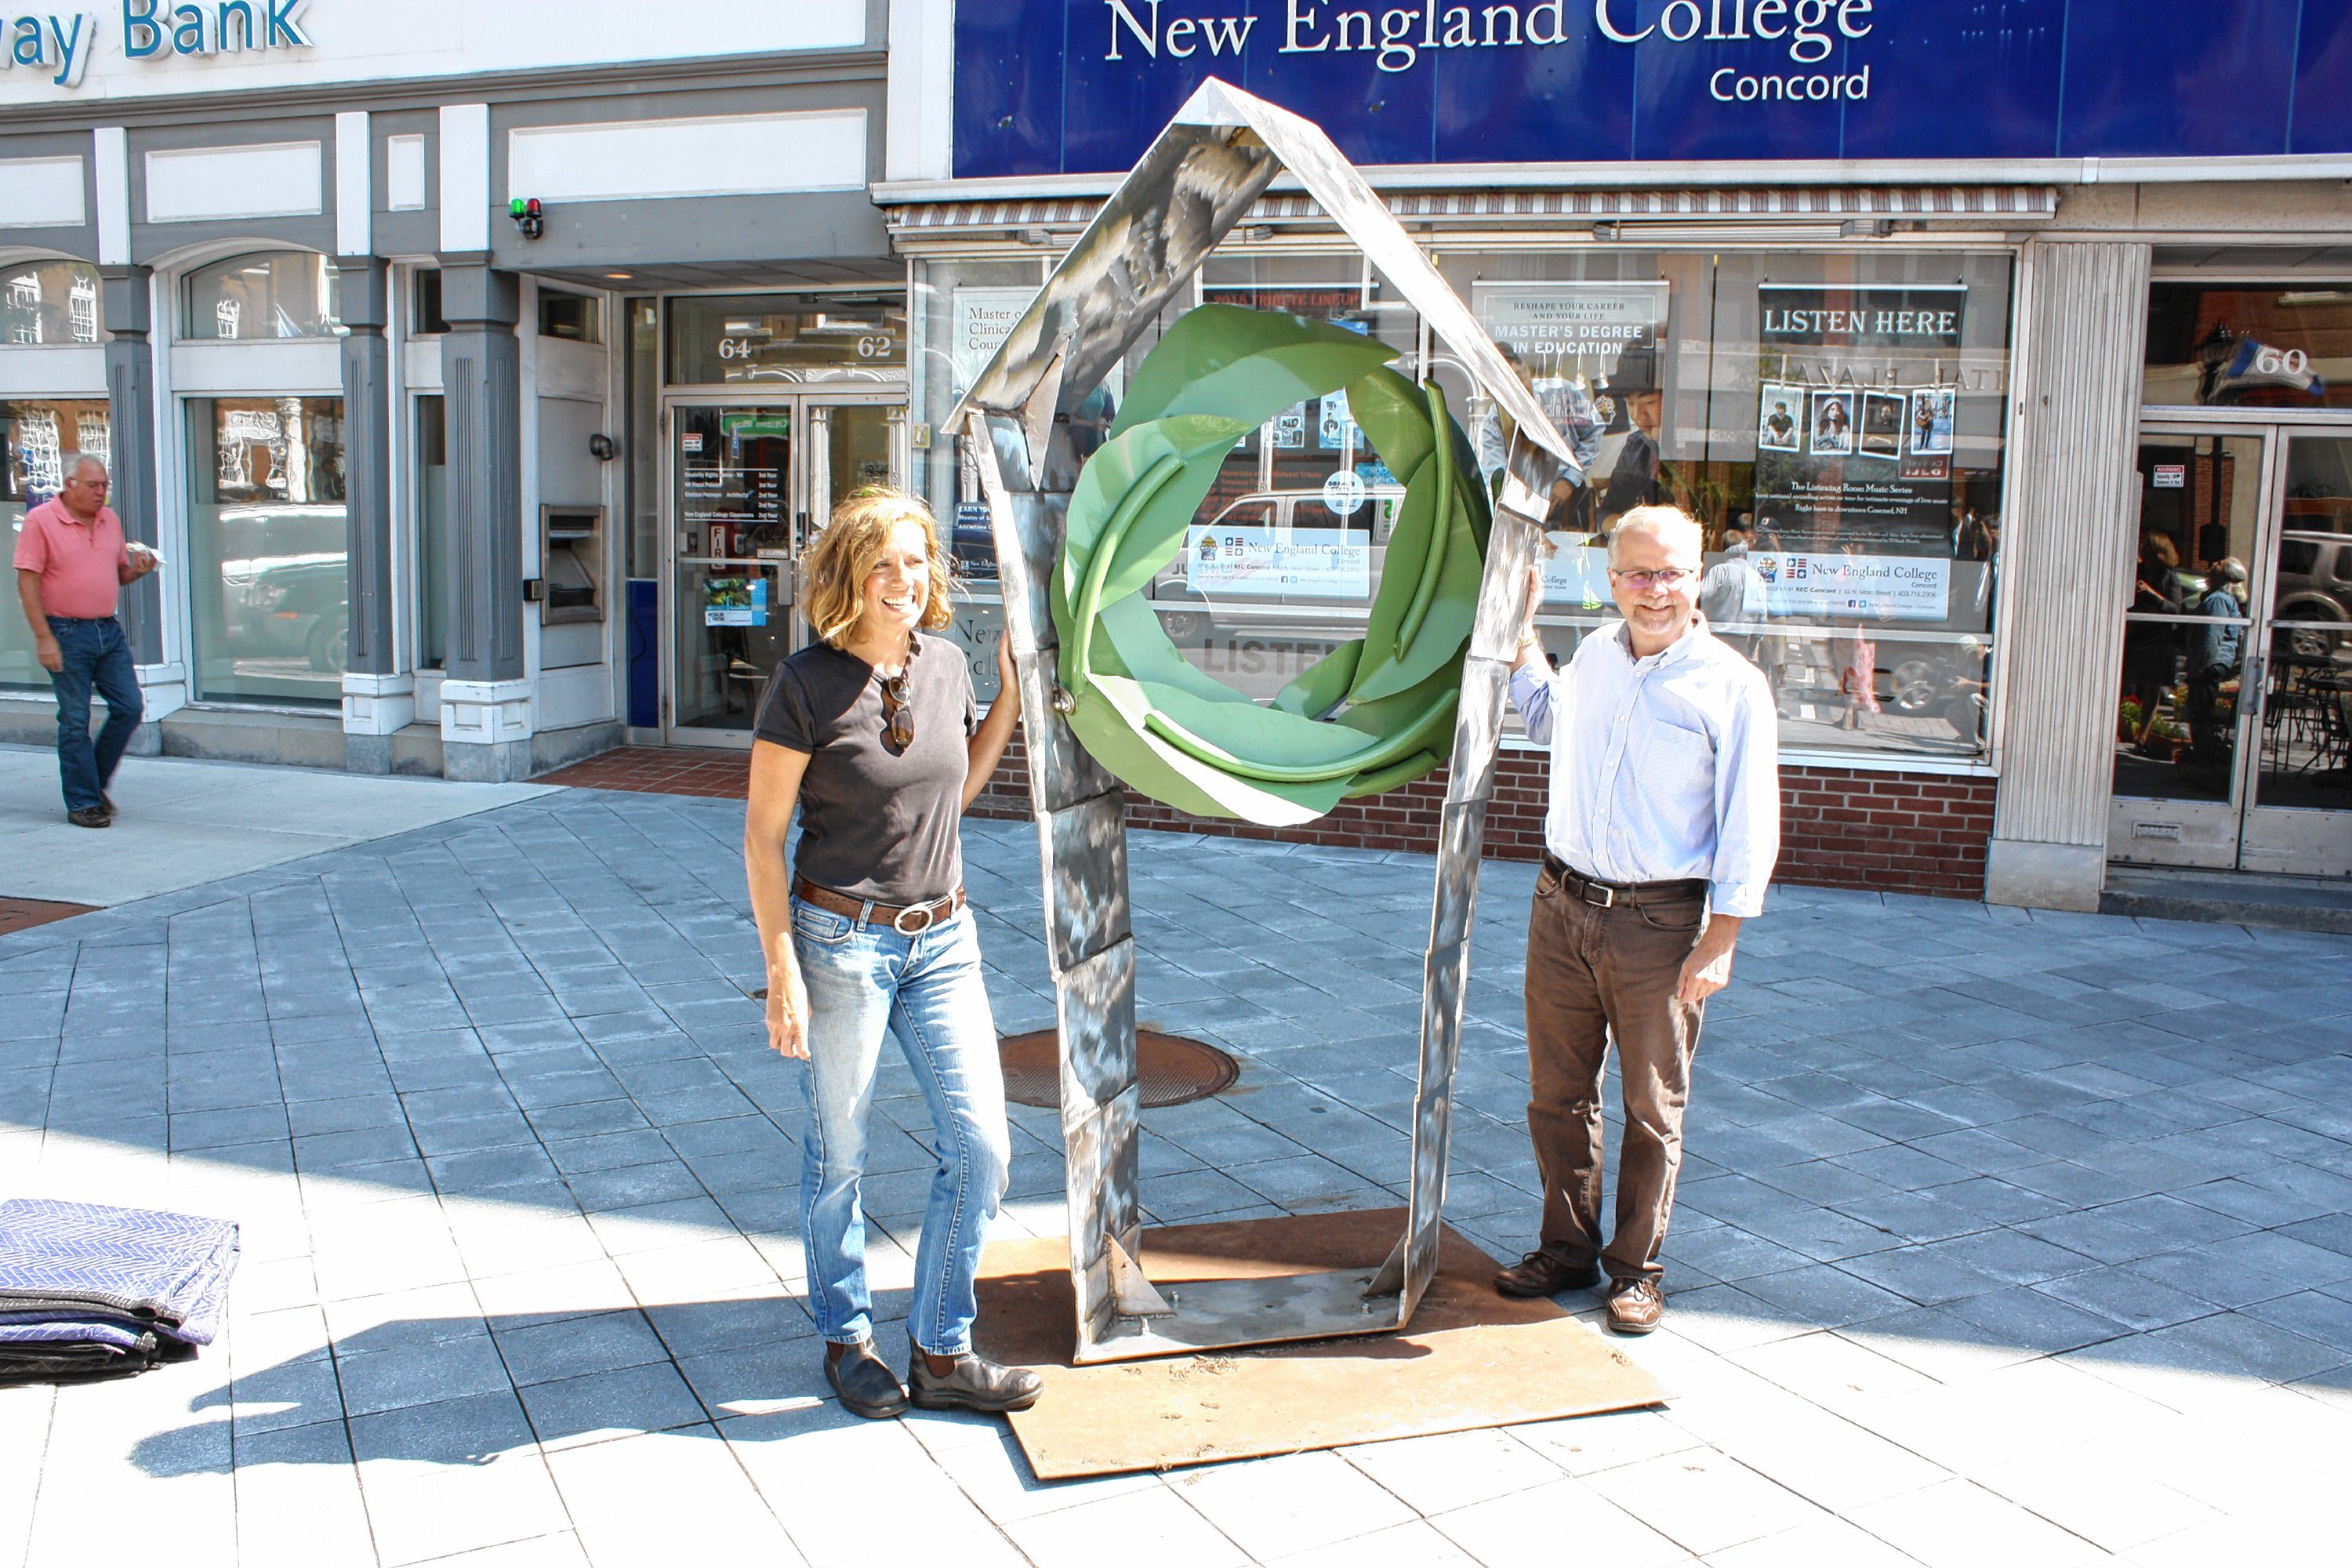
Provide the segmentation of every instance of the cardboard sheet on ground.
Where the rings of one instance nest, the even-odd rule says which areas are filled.
[[[1510,1300],[1492,1289],[1496,1262],[1449,1227],[1444,1230],[1437,1277],[1406,1332],[1074,1368],[1073,1308],[1066,1241],[1058,1237],[991,1244],[980,1279],[980,1341],[983,1354],[1038,1368],[1047,1385],[1038,1405],[1010,1419],[1034,1473],[1045,1480],[1154,1469],[1639,1407],[1662,1402],[1659,1385],[1605,1337],[1548,1300]],[[1259,1278],[1359,1267],[1369,1276],[1395,1240],[1402,1213],[1390,1209],[1158,1228],[1145,1232],[1145,1266],[1162,1292],[1188,1279]]]

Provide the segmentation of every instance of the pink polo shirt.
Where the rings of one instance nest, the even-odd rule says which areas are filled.
[[[121,571],[131,564],[120,518],[102,505],[92,525],[85,526],[73,518],[58,499],[53,499],[27,511],[14,551],[15,568],[40,573],[43,605],[48,615],[70,618],[104,619],[117,615]]]

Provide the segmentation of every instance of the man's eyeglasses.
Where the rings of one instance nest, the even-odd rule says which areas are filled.
[[[1654,570],[1623,571],[1609,568],[1612,578],[1626,584],[1641,594],[1646,594],[1659,588],[1672,589],[1696,574],[1687,569],[1671,568]]]
[[[897,675],[885,679],[882,685],[884,714],[888,740],[902,752],[910,747],[914,737],[910,700],[910,670],[902,668]]]

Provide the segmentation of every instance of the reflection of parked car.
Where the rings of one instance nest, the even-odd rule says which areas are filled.
[[[1880,630],[1871,673],[1873,692],[1882,711],[1907,718],[1939,718],[1961,738],[1982,743],[1989,736],[1987,656],[1981,638],[1966,635],[1951,642],[1900,639]],[[1759,638],[1759,658],[1776,692],[1782,718],[1795,717],[1799,703],[1824,700],[1841,706],[1851,700],[1838,638],[1765,635]]]
[[[343,505],[292,505],[224,508],[218,518],[223,616],[231,648],[242,654],[301,653],[313,669],[341,673],[347,661],[348,624],[346,521]]]
[[[2352,535],[2288,530],[2281,540],[2276,583],[2275,616],[2279,620],[2336,623],[2352,622]],[[2305,656],[2325,656],[2336,639],[2325,631],[2286,632],[2291,652]]]
[[[1330,510],[1321,489],[1255,491],[1230,501],[1205,525],[1210,528],[1264,529],[1283,533],[1295,529],[1336,530],[1371,534],[1370,581],[1376,592],[1390,533],[1406,492],[1402,486],[1366,487],[1361,506],[1347,515]],[[1351,611],[1370,604],[1370,597],[1334,597],[1318,595],[1234,594],[1217,595],[1221,602],[1239,606],[1347,607]],[[1150,596],[1163,605],[1170,602],[1202,602],[1211,597],[1191,588],[1186,560],[1181,555],[1155,577]],[[1162,618],[1171,636],[1181,639],[1197,629],[1190,619],[1163,611]],[[1313,637],[1323,635],[1325,617],[1309,616],[1303,622],[1295,616],[1283,620]],[[1262,616],[1250,617],[1254,626],[1268,624]]]

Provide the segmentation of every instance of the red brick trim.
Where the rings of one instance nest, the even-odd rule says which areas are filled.
[[[1988,842],[1991,834],[1995,780],[1983,777],[1786,765],[1781,770],[1783,842],[1776,879],[1799,884],[1981,899]],[[1275,829],[1220,819],[1200,818],[1127,792],[1128,820],[1134,826],[1370,849],[1434,852],[1446,771],[1430,776],[1384,795],[1342,803],[1326,816],[1301,827]],[[1508,750],[1499,754],[1495,795],[1486,824],[1486,852],[1490,858],[1532,860],[1540,857],[1548,759],[1539,751]],[[1031,811],[1021,738],[1015,735],[1003,766],[970,808],[973,816],[1025,818]]]

